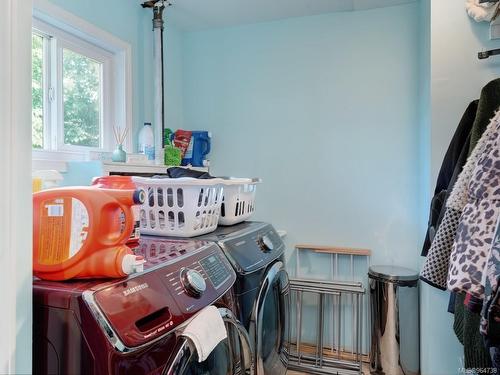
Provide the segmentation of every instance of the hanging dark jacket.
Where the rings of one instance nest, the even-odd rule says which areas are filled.
[[[491,81],[482,88],[479,102],[478,103],[476,116],[471,131],[471,140],[469,148],[469,154],[472,152],[491,120],[500,106],[500,78]]]
[[[425,237],[421,255],[426,257],[440,221],[444,212],[446,199],[456,180],[453,176],[457,176],[465,163],[469,147],[469,139],[476,115],[478,104],[478,99],[468,105],[460,121],[444,157],[438,176],[434,192],[434,196],[431,201],[427,232]]]

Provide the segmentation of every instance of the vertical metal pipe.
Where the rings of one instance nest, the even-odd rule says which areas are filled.
[[[334,265],[334,256],[332,253],[330,256],[330,264],[331,280],[333,281],[335,280]]]
[[[295,252],[295,277],[299,277],[299,270],[300,266],[299,259],[300,258],[299,253],[300,255],[299,249],[296,249]]]
[[[158,1],[152,5],[153,8],[153,21],[154,43],[153,54],[154,76],[154,109],[153,124],[155,139],[155,158],[156,162],[161,162],[162,149],[163,143],[164,121],[164,93],[163,88],[164,84],[163,53],[163,30],[164,26],[163,17],[163,11],[165,6],[163,1]]]
[[[300,365],[301,361],[301,344],[302,322],[302,291],[298,291],[297,294],[297,348],[298,362]]]
[[[369,296],[362,295],[361,298],[362,301],[361,312],[363,319],[362,324],[361,326],[363,335],[361,341],[361,345],[360,350],[362,355],[368,352],[365,352],[365,343],[368,347],[369,344],[368,344],[370,340],[369,336],[370,332],[370,325],[369,321],[370,309],[369,311],[370,306],[368,300]]]
[[[340,326],[340,322],[341,316],[340,312],[341,304],[341,296],[339,293],[338,300],[337,309],[336,309],[338,313],[337,320],[337,349],[337,357],[340,358],[340,337],[341,333]],[[335,272],[336,278],[339,278],[339,270],[338,272],[339,266],[339,261],[338,259],[339,257],[337,253],[335,255]]]
[[[161,67],[161,28],[154,28],[154,51],[153,55],[154,65],[154,96],[153,103],[154,107],[153,124],[155,140],[155,159],[158,161],[161,142],[160,137],[161,137],[162,117],[161,109],[163,98],[162,92],[161,73],[162,68]]]
[[[335,275],[338,279],[338,254],[335,254]]]
[[[362,367],[362,363],[363,345],[363,320],[361,319],[360,318],[359,334],[360,339],[358,340],[360,341],[359,348],[359,357],[360,367]],[[364,299],[362,295],[360,295],[359,297],[361,304],[360,302],[359,312],[360,316],[362,318],[364,309],[363,308],[363,303]]]
[[[334,311],[335,299],[334,295],[332,295],[331,302],[330,321],[330,328],[331,348],[331,353],[333,356],[334,352]],[[330,256],[330,265],[331,269],[332,281],[335,281],[334,266],[334,257],[332,253]]]
[[[365,330],[362,332],[364,332],[363,342],[366,343],[366,354],[369,354],[371,337],[370,339],[370,329],[371,325],[370,308],[370,302],[369,283],[368,276],[366,282],[367,288],[368,286],[368,291],[365,295],[363,299],[364,299],[365,308],[363,309],[364,315]],[[370,260],[371,260],[370,256],[366,256],[367,268],[368,270],[370,266]],[[362,353],[364,348],[362,346]]]
[[[162,26],[161,31],[161,38],[160,36],[161,42],[161,89],[162,93],[161,112],[161,125],[162,123],[161,132],[161,141],[160,139],[162,150],[165,146],[164,138],[165,134],[165,97],[164,99],[165,91],[165,83],[164,60],[164,29]]]
[[[360,349],[361,335],[360,337],[361,329],[360,329],[362,322],[362,318],[360,314],[361,310],[360,309],[362,303],[362,299],[360,299],[360,295],[356,293],[356,359],[359,360],[360,353]]]
[[[338,316],[337,317],[338,312],[337,308],[338,302],[338,295],[334,295],[333,298],[334,304],[333,302],[332,310],[332,314],[334,317],[335,323],[336,323],[333,328],[335,336],[335,338],[332,345],[338,353],[338,345],[337,336]]]
[[[354,357],[356,340],[355,341],[356,336],[355,336],[357,332],[356,331],[357,318],[356,313],[357,313],[356,309],[357,307],[355,303],[356,295],[353,293],[350,294],[351,304],[351,320],[352,318],[351,326],[352,330],[351,339],[351,355],[353,355]]]
[[[363,307],[364,323],[364,328],[365,326],[363,341],[366,345],[362,350],[365,354],[369,354],[370,348],[371,336],[370,338],[371,332],[371,309],[370,311],[371,302],[369,281],[367,278],[367,284],[368,290],[363,297],[364,309]]]
[[[337,324],[337,358],[340,359],[341,343],[341,321],[342,317],[341,310],[342,306],[341,301],[342,294],[340,292],[338,296],[337,315],[337,319],[338,317]]]
[[[329,317],[330,315],[330,327],[331,349],[331,354],[333,357],[334,351],[334,305],[335,297],[332,293],[330,301],[331,303],[329,313],[330,311]]]
[[[350,303],[351,301],[349,308],[351,309],[351,313],[350,315],[352,320],[351,323],[351,355],[354,355],[354,346],[355,342],[354,337],[353,335],[355,331],[354,326],[355,326],[354,313],[354,298],[355,298],[353,293],[350,293]],[[350,256],[350,277],[351,281],[354,281],[354,256],[352,253]]]
[[[354,257],[351,253],[350,258],[350,265],[351,277],[351,281],[355,280],[354,279]]]
[[[302,292],[297,290],[297,313],[296,311],[297,319],[297,334],[296,347],[298,359],[298,364],[302,363],[301,362],[301,349],[302,314]],[[299,276],[299,269],[300,265],[299,261],[300,257],[300,253],[298,248],[296,248],[296,264],[295,277],[298,278]]]
[[[323,331],[324,309],[324,295],[323,293],[319,293],[319,309],[318,330],[317,351],[318,355],[317,358],[319,358],[319,367],[321,368],[323,365]]]
[[[354,352],[356,356],[356,360],[358,359],[359,353],[359,329],[358,331],[360,315],[359,314],[359,296],[358,294],[354,294],[352,295],[354,302],[353,305],[355,323],[354,326],[354,333],[353,342]]]

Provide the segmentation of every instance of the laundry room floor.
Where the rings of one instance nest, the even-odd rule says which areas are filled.
[[[301,372],[300,372],[289,370],[286,375],[306,375],[309,373]],[[367,364],[365,363],[363,366],[363,374],[369,374],[369,369]]]
[[[307,375],[308,373],[301,372],[291,371],[287,371],[287,375]],[[363,372],[364,374],[368,374],[368,372]]]

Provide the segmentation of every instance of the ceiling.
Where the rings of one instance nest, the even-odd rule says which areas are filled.
[[[170,22],[182,30],[191,31],[263,22],[295,17],[309,16],[327,13],[360,10],[391,6],[413,2],[417,0],[170,0],[172,6],[167,9],[165,18],[168,24]]]

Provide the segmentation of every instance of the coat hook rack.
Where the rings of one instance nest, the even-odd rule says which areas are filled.
[[[500,53],[500,49],[491,49],[493,50],[481,51],[483,52],[478,52],[478,58],[481,59],[486,59],[490,57],[490,56],[499,55]]]

